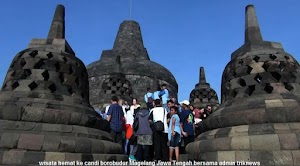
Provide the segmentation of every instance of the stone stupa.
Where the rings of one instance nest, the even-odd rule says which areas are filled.
[[[192,90],[190,94],[190,102],[194,107],[198,107],[205,108],[208,106],[210,106],[212,107],[212,111],[214,111],[218,108],[219,104],[218,98],[217,94],[214,89],[211,88],[209,83],[206,82],[205,72],[204,71],[204,67],[200,67],[199,82],[199,83],[195,85],[195,89]]]
[[[121,146],[113,142],[109,133],[93,128],[101,120],[97,115],[89,103],[88,73],[82,61],[76,57],[72,49],[65,39],[65,11],[64,6],[58,5],[56,9],[47,39],[32,39],[28,48],[17,54],[13,60],[9,68],[2,88],[0,94],[0,133],[1,137],[0,142],[0,165],[38,165],[40,161],[49,161],[56,162],[57,166],[59,161],[90,161],[103,160],[127,160],[126,156],[121,154],[123,150]]]
[[[137,98],[140,102],[144,102],[144,95],[147,91],[148,86],[154,93],[159,85],[166,84],[170,94],[170,96],[177,98],[178,86],[176,81],[171,72],[159,64],[150,60],[147,50],[144,46],[141,32],[139,24],[134,21],[123,21],[120,26],[112,50],[103,50],[100,60],[94,62],[88,65],[87,68],[89,77],[90,91],[90,101],[93,106],[102,108],[110,102],[110,96],[115,95],[122,97],[133,98],[131,97]],[[112,74],[115,75],[116,72],[126,77],[123,79],[110,79]],[[118,70],[120,64],[122,69],[120,73]],[[120,60],[116,60],[118,56]],[[108,84],[112,86],[105,86]],[[132,101],[128,101],[130,104]]]
[[[253,4],[246,7],[246,17],[245,44],[231,54],[231,60],[225,68],[222,78],[222,102],[219,109],[203,121],[203,133],[198,136],[196,141],[186,146],[190,159],[209,161],[245,161],[260,162],[260,165],[281,165],[300,165],[300,95],[300,70],[298,62],[289,54],[285,52],[281,44],[276,42],[263,41]]]

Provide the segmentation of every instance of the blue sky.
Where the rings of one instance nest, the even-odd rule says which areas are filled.
[[[216,91],[220,100],[221,79],[224,68],[229,61],[231,53],[241,46],[244,42],[245,8],[247,4],[254,4],[264,40],[281,42],[285,50],[299,60],[300,52],[300,9],[300,0],[280,0],[276,1],[266,0],[232,0],[228,1],[220,0],[201,1],[197,0],[132,0],[132,19],[140,23],[144,44],[148,51],[151,60],[159,63],[171,71],[175,77],[179,86],[178,100],[188,99],[191,91],[199,81],[199,70],[201,65],[205,68],[206,79]],[[91,0],[87,1],[71,0],[0,0],[0,18],[1,22],[0,35],[1,60],[0,71],[0,86],[2,84],[11,61],[18,52],[26,48],[32,38],[46,38],[55,9],[57,4],[63,4],[66,9],[66,38],[78,57],[87,65],[99,59],[103,50],[111,49],[121,22],[129,19],[129,0]]]

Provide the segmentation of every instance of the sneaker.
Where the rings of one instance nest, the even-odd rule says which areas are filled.
[[[134,155],[129,155],[129,160],[134,161],[136,161],[136,157],[135,159]]]

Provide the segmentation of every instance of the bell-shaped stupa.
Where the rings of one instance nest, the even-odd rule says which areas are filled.
[[[95,128],[97,124],[101,124],[101,119],[97,115],[89,103],[89,96],[88,75],[85,66],[81,60],[76,57],[74,52],[65,39],[65,20],[64,22],[65,11],[64,6],[58,5],[56,9],[49,33],[47,39],[34,39],[30,42],[29,47],[16,55],[10,66],[0,93],[0,130],[1,140],[0,138],[1,157],[0,164],[19,165],[37,165],[45,160],[44,165],[54,165],[52,164],[60,165],[59,161],[72,161],[121,160],[128,159],[123,155],[119,154],[123,152],[121,146],[112,142],[112,138],[108,133]]]
[[[171,72],[159,64],[150,60],[148,53],[143,43],[142,36],[139,24],[134,21],[123,21],[120,26],[112,50],[103,50],[100,60],[94,62],[88,65],[87,68],[89,76],[90,92],[90,101],[93,106],[102,108],[111,100],[106,100],[111,96],[121,94],[126,92],[127,100],[132,97],[137,98],[140,102],[144,102],[144,96],[149,86],[153,92],[157,89],[158,84],[166,84],[171,97],[177,97],[178,87],[177,83]],[[121,72],[129,82],[119,82],[120,86],[112,86],[115,90],[105,89],[102,87],[107,87],[106,84],[113,84],[115,83],[110,81],[111,74],[118,73],[118,63],[121,64]],[[115,61],[117,57],[119,57],[119,61]],[[130,85],[131,89],[128,89]]]
[[[206,82],[206,79],[204,69],[203,67],[200,67],[199,83],[195,85],[195,89],[190,93],[190,102],[194,107],[198,107],[205,108],[208,106],[210,106],[212,107],[212,111],[214,111],[218,108],[219,104],[218,98],[217,94],[214,89],[211,88],[209,83]]]
[[[299,136],[300,126],[300,109],[299,105],[300,97],[300,71],[298,62],[289,54],[285,52],[280,43],[274,42],[264,41],[262,37],[253,4],[246,7],[246,17],[245,44],[231,54],[231,60],[225,68],[222,78],[222,102],[219,109],[202,122],[203,131],[205,131],[197,137],[197,141],[192,143],[187,146],[187,150],[191,159],[210,161],[251,161],[260,162],[260,165],[300,165],[299,160],[300,152],[299,148],[300,142]]]

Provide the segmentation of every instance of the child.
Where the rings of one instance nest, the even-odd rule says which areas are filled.
[[[179,149],[181,138],[181,134],[180,121],[179,117],[177,113],[178,113],[177,107],[173,106],[170,109],[170,113],[171,119],[170,119],[168,135],[169,145],[169,159],[172,163],[173,152],[175,148],[175,151],[176,161],[179,161]]]

